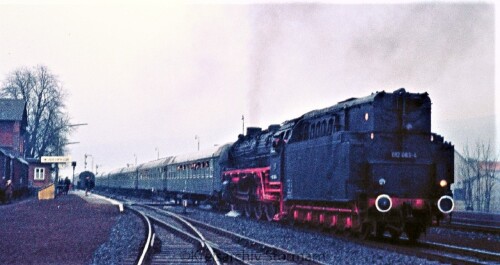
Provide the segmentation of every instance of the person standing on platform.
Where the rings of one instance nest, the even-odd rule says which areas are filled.
[[[7,203],[11,203],[13,192],[14,187],[13,186],[12,181],[9,179],[6,184],[5,187],[5,195]]]
[[[88,196],[88,194],[91,188],[91,181],[89,176],[88,175],[85,179],[84,186],[85,184],[85,196]]]
[[[69,189],[71,184],[71,182],[67,176],[64,181],[64,194],[68,194]]]

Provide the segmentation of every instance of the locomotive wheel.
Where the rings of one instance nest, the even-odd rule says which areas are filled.
[[[243,205],[245,216],[248,218],[252,217],[252,210],[251,203],[249,202],[244,202]]]
[[[272,221],[276,213],[276,209],[274,205],[270,203],[263,205],[265,215],[265,219],[268,221]]]
[[[254,214],[256,215],[254,215],[257,220],[260,220],[262,218],[263,214],[262,204],[260,202],[256,202],[254,205]]]

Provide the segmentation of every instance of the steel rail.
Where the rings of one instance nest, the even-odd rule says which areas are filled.
[[[135,213],[135,214],[139,215],[147,227],[147,233],[146,239],[139,256],[137,257],[136,262],[137,265],[141,265],[144,263],[146,256],[150,250],[154,243],[154,239],[155,235],[153,231],[153,228],[149,219],[143,212],[137,210],[130,207],[126,208],[129,209]]]
[[[310,258],[305,258],[300,255],[276,246],[265,243],[264,242],[249,238],[243,235],[231,232],[227,230],[210,225],[188,217],[182,217],[186,221],[199,227],[223,236],[232,238],[249,243],[248,245],[254,246],[258,246],[262,249],[268,249],[274,251],[274,252],[283,254],[287,257],[295,257],[300,258],[302,264],[317,264],[326,265],[326,263]],[[218,247],[214,242],[206,240],[205,242],[209,245],[216,249],[220,252],[224,253],[229,256],[236,261],[244,264],[248,264],[248,263],[236,256]],[[166,210],[160,209],[154,207],[148,206],[142,206],[155,211],[161,213],[177,215]]]
[[[193,231],[197,234],[197,235],[202,241],[213,257],[216,264],[219,265],[221,264],[211,245],[206,242],[208,242],[200,231],[189,222],[187,221],[182,217],[176,214],[171,212],[165,211],[165,213],[175,218],[186,225],[187,226]]]
[[[212,246],[210,243],[197,228],[183,218],[176,214],[167,211],[163,211],[168,215],[182,223],[182,224],[186,226],[196,234],[196,237],[200,243],[202,248],[206,248],[210,253],[216,265],[222,265]],[[151,218],[156,222],[175,230],[179,233],[183,233],[180,230],[167,224],[156,218],[151,216],[152,215],[147,215]],[[151,210],[157,211],[157,209],[153,207],[144,205],[136,204],[133,205],[136,206],[144,207]]]

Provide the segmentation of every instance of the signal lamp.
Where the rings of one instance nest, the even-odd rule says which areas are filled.
[[[442,188],[446,187],[448,183],[447,182],[447,181],[443,179],[444,180],[441,180],[439,184]]]

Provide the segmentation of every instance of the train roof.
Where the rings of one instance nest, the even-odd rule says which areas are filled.
[[[105,174],[111,175],[121,173],[121,171],[124,169],[122,168],[119,168],[111,170],[110,171]]]
[[[154,168],[161,166],[165,166],[172,163],[172,160],[175,158],[171,156],[169,157],[161,158],[159,159],[144,163],[139,166],[139,170]]]
[[[170,164],[173,164],[186,162],[199,160],[220,156],[222,152],[223,152],[229,148],[229,146],[233,143],[229,143],[223,145],[199,151],[194,153],[184,154],[176,156],[173,157],[173,159]]]
[[[128,173],[136,171],[140,166],[141,165],[133,165],[135,166],[131,166],[122,168],[122,169],[120,173]]]

